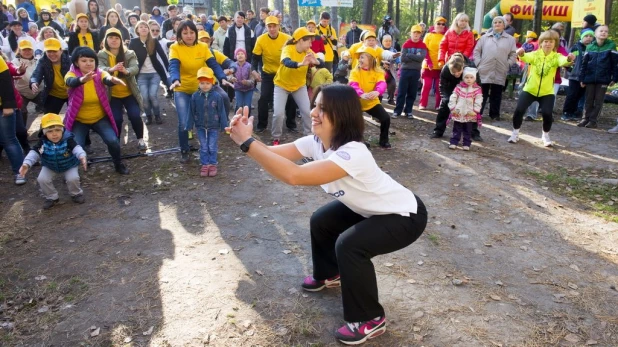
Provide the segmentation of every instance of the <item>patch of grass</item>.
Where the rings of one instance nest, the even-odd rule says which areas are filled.
[[[561,169],[556,172],[548,173],[544,173],[532,171],[527,172],[528,175],[536,179],[541,184],[547,187],[552,191],[562,195],[568,196],[582,203],[592,210],[593,214],[606,220],[612,222],[618,222],[618,187],[613,185],[605,184],[598,182],[587,181],[582,177],[591,175],[583,171],[579,172],[571,173],[565,169]]]
[[[54,281],[52,281],[47,284],[46,289],[50,291],[56,291],[58,288],[58,284]]]
[[[435,246],[439,245],[439,236],[435,234],[427,234],[427,237],[431,243],[435,245]]]

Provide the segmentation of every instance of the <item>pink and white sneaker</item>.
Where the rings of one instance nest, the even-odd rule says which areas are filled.
[[[341,286],[340,275],[337,275],[331,278],[319,281],[315,280],[312,276],[307,276],[304,280],[302,287],[305,291],[315,292],[319,291],[325,288],[333,288]]]
[[[386,332],[386,324],[385,315],[371,320],[363,322],[359,322],[347,323],[345,324],[335,332],[335,338],[341,342],[348,345],[357,345],[363,343],[367,340],[380,336]]]

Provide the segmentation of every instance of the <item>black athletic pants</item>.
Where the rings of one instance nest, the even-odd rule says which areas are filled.
[[[389,115],[381,104],[378,104],[371,109],[364,111],[374,118],[376,118],[380,123],[380,135],[379,144],[382,145],[388,144],[389,140],[390,117]]]
[[[513,117],[513,129],[520,129],[523,122],[523,117],[528,107],[535,101],[537,101],[541,110],[543,119],[543,132],[550,132],[553,121],[553,117],[552,113],[554,105],[555,96],[552,94],[539,97],[536,97],[529,93],[521,90],[519,97]]]
[[[257,129],[266,129],[268,125],[269,105],[273,103],[274,89],[274,80],[275,74],[268,74],[262,71],[261,76],[262,80],[261,85],[260,97],[258,101],[258,118]],[[290,93],[290,96],[286,104],[286,127],[289,129],[296,129],[296,121],[295,119],[297,106]]]
[[[341,278],[344,320],[348,322],[366,321],[384,315],[384,308],[379,304],[377,281],[374,267],[371,258],[378,255],[394,252],[411,244],[423,233],[427,223],[427,211],[422,201],[416,196],[418,205],[417,214],[412,214],[408,217],[395,214],[373,216],[366,218],[354,212],[337,199],[315,211],[310,221],[313,267],[313,276],[317,281],[333,277],[339,274]]]

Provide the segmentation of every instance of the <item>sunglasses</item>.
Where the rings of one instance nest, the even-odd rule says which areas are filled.
[[[443,26],[447,25],[444,23],[436,23],[436,25]]]

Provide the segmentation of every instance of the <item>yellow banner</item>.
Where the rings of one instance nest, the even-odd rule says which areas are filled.
[[[605,0],[575,0],[573,8],[572,27],[583,27],[583,19],[586,15],[591,14],[595,15],[597,18],[597,23],[604,24],[605,14]]]
[[[550,21],[571,21],[573,9],[573,1],[543,1],[543,6],[542,19]],[[500,3],[500,9],[501,13],[512,13],[515,19],[533,19],[534,13],[534,1],[508,0],[502,0]]]

